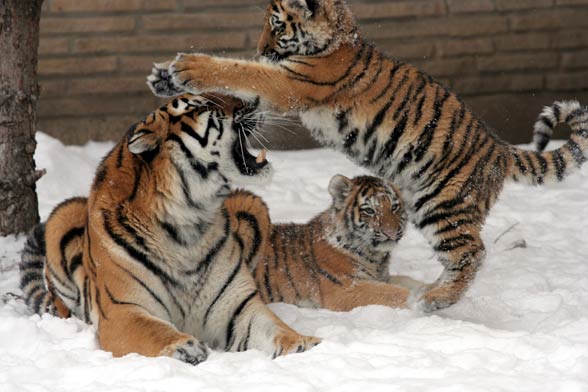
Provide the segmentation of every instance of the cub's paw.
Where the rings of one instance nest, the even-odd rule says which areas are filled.
[[[421,281],[416,280],[410,277],[401,275],[393,275],[395,276],[390,276],[387,283],[395,286],[404,288],[409,291],[408,297],[406,301],[406,304],[409,309],[424,310],[420,302],[423,296],[432,286]]]
[[[205,90],[206,78],[211,77],[211,73],[215,71],[211,62],[212,58],[210,56],[202,54],[195,54],[179,53],[169,67],[169,73],[171,77],[172,84],[177,88],[195,95],[199,94]]]
[[[420,292],[419,298],[416,303],[416,308],[425,312],[432,312],[446,308],[452,305],[458,301],[460,297],[460,293],[452,289],[450,285],[448,286],[435,286],[431,288],[431,286],[423,286],[427,289]]]
[[[155,96],[164,97],[171,97],[180,95],[184,92],[173,83],[169,70],[170,62],[166,62],[162,63],[154,63],[151,74],[147,78],[147,84]]]
[[[195,339],[188,339],[180,343],[175,343],[168,346],[162,351],[162,355],[171,357],[192,365],[196,365],[207,359],[208,353],[206,346]]]
[[[314,347],[320,343],[321,339],[315,337],[300,335],[293,331],[285,331],[278,334],[275,338],[275,350],[273,354],[273,358],[284,355],[303,352]]]

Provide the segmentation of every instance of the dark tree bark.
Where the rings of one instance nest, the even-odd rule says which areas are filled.
[[[33,156],[36,146],[35,137],[36,125],[36,103],[39,91],[36,74],[39,39],[39,22],[43,0],[0,0],[0,235],[19,233],[26,231],[39,221],[36,182],[42,173],[36,171]]]

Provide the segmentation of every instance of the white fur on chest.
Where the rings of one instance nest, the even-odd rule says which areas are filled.
[[[323,107],[304,111],[299,115],[304,126],[308,128],[311,132],[313,137],[320,143],[325,146],[334,147],[339,147],[342,143],[343,139],[338,130],[338,126],[334,109],[327,107]]]

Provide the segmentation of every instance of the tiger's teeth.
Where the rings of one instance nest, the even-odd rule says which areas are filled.
[[[266,150],[264,149],[262,149],[258,156],[257,155],[256,162],[260,164],[264,162],[266,158]]]

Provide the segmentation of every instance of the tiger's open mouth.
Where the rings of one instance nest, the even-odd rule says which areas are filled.
[[[231,149],[232,158],[238,170],[241,175],[251,177],[261,175],[268,174],[270,168],[265,169],[269,164],[266,158],[266,150],[262,149],[260,153],[256,156],[251,153],[248,149],[248,137],[258,132],[264,121],[264,117],[258,110],[260,103],[260,98],[256,97],[253,101],[249,102],[234,113],[233,129],[236,133],[236,137]]]
[[[241,137],[236,138],[232,148],[232,157],[240,173],[246,176],[254,176],[260,173],[261,170],[266,167],[269,163],[266,158],[266,150],[263,148],[257,156],[255,156],[247,150],[247,143],[245,139],[247,136],[247,131],[241,132]]]

